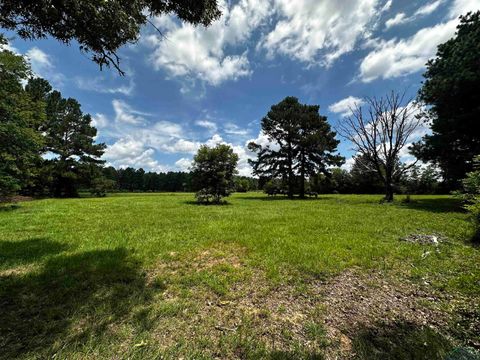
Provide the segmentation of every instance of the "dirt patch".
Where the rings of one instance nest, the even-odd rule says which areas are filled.
[[[192,344],[205,343],[204,353],[216,358],[231,359],[245,357],[245,342],[253,342],[267,352],[298,353],[313,355],[320,354],[328,359],[349,358],[353,356],[352,342],[358,332],[365,328],[386,327],[400,323],[429,328],[436,332],[441,332],[448,327],[449,315],[441,309],[441,304],[449,300],[448,295],[439,296],[412,283],[395,281],[376,271],[366,272],[349,270],[331,278],[327,281],[313,280],[306,282],[286,282],[273,285],[262,270],[248,270],[242,257],[246,249],[225,250],[209,249],[196,254],[188,261],[178,259],[160,265],[148,276],[152,279],[159,275],[175,278],[182,284],[182,275],[201,272],[214,277],[217,270],[226,266],[236,272],[248,275],[235,281],[230,285],[226,294],[220,295],[200,285],[194,285],[194,289],[190,288],[189,297],[185,298],[183,286],[167,285],[162,295],[163,306],[176,309],[171,318],[161,316],[152,334],[156,345],[164,349],[178,348],[187,339]]]
[[[401,240],[406,242],[419,244],[424,245],[431,245],[438,246],[440,242],[442,242],[446,240],[444,237],[438,234],[411,234],[407,236],[400,239]]]

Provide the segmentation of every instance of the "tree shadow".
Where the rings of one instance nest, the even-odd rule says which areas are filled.
[[[185,201],[182,201],[182,203],[189,205],[193,205],[201,207],[205,206],[208,207],[215,207],[219,206],[220,207],[225,206],[229,206],[233,205],[233,204],[227,201],[226,201],[219,203],[200,203],[194,200],[189,200]]]
[[[1,204],[1,201],[0,204],[0,212],[7,212],[16,210],[20,208],[20,205],[16,204],[17,203],[11,204]]]
[[[16,274],[0,277],[0,358],[8,359],[29,356],[37,358],[50,358],[65,347],[78,349],[90,339],[100,339],[109,330],[111,325],[127,316],[136,305],[147,303],[155,289],[146,286],[145,274],[141,272],[140,263],[130,256],[124,248],[112,250],[100,250],[74,254],[59,255],[46,261],[41,270],[22,275]]]
[[[411,202],[404,202],[397,204],[402,207],[406,207],[410,209],[418,210],[427,211],[438,213],[457,212],[465,212],[460,199],[452,198],[426,198],[428,199],[420,198],[416,199],[414,196]]]
[[[333,198],[330,196],[324,196],[320,195],[317,197],[309,197],[307,196],[303,199],[297,196],[292,199],[288,198],[288,196],[281,195],[273,196],[267,196],[258,195],[254,196],[237,196],[234,198],[243,200],[268,201],[293,201],[297,200],[302,201],[310,201],[329,200]]]
[[[391,324],[377,323],[369,327],[358,330],[352,340],[352,350],[356,355],[356,359],[381,360],[389,359],[396,360],[407,360],[405,359],[425,360],[444,359],[453,348],[453,346],[449,339],[427,326],[420,326],[406,322],[396,322]]]
[[[36,262],[47,256],[57,254],[68,249],[68,245],[43,238],[35,238],[19,241],[0,241],[0,267],[25,265],[26,264]]]

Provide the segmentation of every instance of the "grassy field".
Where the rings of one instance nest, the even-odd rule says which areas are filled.
[[[0,211],[0,359],[39,358],[73,359],[96,358],[254,358],[295,359],[299,358],[440,359],[459,346],[480,347],[480,250],[468,242],[473,230],[467,217],[455,199],[447,196],[414,196],[411,203],[379,204],[379,195],[327,195],[303,201],[267,197],[261,193],[234,194],[224,206],[201,206],[194,204],[192,194],[124,194],[101,198],[30,201]],[[412,244],[399,239],[410,234],[438,234],[443,240],[439,246]]]

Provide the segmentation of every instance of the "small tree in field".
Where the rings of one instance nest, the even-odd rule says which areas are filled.
[[[421,119],[415,114],[419,106],[413,102],[404,102],[404,96],[391,91],[387,96],[379,98],[365,98],[368,110],[356,105],[352,110],[352,115],[344,120],[338,127],[338,133],[353,144],[353,148],[359,156],[365,169],[376,173],[385,186],[385,201],[389,202],[393,201],[393,186],[395,179],[415,164],[408,166],[399,166],[399,161],[401,150],[408,145],[414,132],[421,125]]]
[[[237,172],[238,155],[234,153],[230,146],[224,144],[220,144],[212,149],[205,145],[201,146],[194,158],[192,169],[193,185],[197,192],[195,196],[199,203],[209,203],[220,204],[223,197],[229,196],[235,187],[234,176]]]

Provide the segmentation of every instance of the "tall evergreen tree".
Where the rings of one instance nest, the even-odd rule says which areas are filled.
[[[1,50],[1,46],[7,43],[0,35],[0,196],[5,196],[17,191],[28,185],[32,178],[32,172],[33,164],[39,160],[39,155],[42,144],[42,139],[40,135],[35,129],[43,119],[45,104],[37,99],[33,99],[24,89],[22,84],[30,75],[30,67],[23,58],[7,50]]]
[[[414,145],[413,152],[417,157],[424,161],[433,161],[441,168],[443,177],[451,188],[458,187],[467,173],[473,170],[473,156],[480,154],[480,127],[478,123],[480,115],[480,11],[462,17],[455,37],[443,44],[439,45],[436,58],[428,62],[426,72],[424,76],[426,80],[421,89],[418,97],[430,107],[426,115],[431,124],[432,134],[424,137],[423,141]]]
[[[341,165],[343,158],[335,153],[339,141],[335,139],[335,134],[331,129],[326,117],[319,115],[319,105],[301,105],[296,97],[287,97],[279,103],[272,106],[266,117],[262,119],[262,130],[272,144],[264,147],[253,142],[249,144],[249,149],[257,154],[257,159],[249,161],[252,166],[255,175],[273,178],[285,178],[288,185],[288,195],[291,199],[294,194],[296,179],[300,177],[300,196],[304,198],[305,188],[304,184],[306,177],[321,172],[327,172],[330,165]]]
[[[102,164],[103,160],[98,159],[104,154],[105,144],[96,144],[94,139],[97,133],[96,128],[91,125],[91,116],[82,112],[80,105],[74,98],[64,99],[59,91],[53,91],[46,94],[46,120],[42,129],[45,135],[45,151],[53,155],[53,159],[47,161],[46,166],[51,166],[53,179],[52,191],[55,196],[76,196],[79,185],[88,185],[92,179],[91,175],[95,173],[91,167]]]

